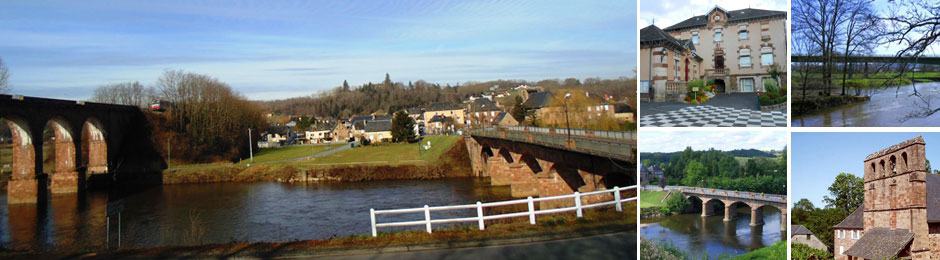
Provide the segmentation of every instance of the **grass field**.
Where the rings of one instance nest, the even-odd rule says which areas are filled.
[[[885,72],[870,74],[867,78],[863,75],[858,73],[854,74],[847,78],[845,85],[862,88],[876,88],[886,86],[894,86],[911,84],[911,73],[906,73],[903,77],[895,79],[890,79],[899,75],[897,73]],[[916,72],[913,76],[915,81],[920,82],[925,82],[934,81],[940,77],[940,72]],[[834,73],[832,81],[834,86],[842,87],[842,73]],[[798,87],[801,83],[801,75],[793,75],[794,84],[794,92],[799,92]],[[822,73],[811,73],[807,78],[814,79],[822,79]]]
[[[398,143],[378,144],[354,148],[324,157],[301,161],[297,164],[304,165],[354,164],[364,163],[365,164],[413,164],[433,162],[453,146],[462,137],[458,136],[429,136],[417,143]],[[427,150],[423,150],[420,146],[425,145],[430,141],[431,143],[431,148]]]
[[[786,241],[780,241],[770,246],[764,247],[754,251],[741,255],[737,256],[732,259],[736,260],[763,259],[787,259],[787,245]]]
[[[345,144],[330,144],[326,145],[302,145],[263,149],[259,153],[255,154],[253,162],[261,164],[266,163],[276,163],[296,160],[311,156],[326,150],[344,145]],[[244,165],[250,161],[244,160],[239,163]]]
[[[640,190],[640,207],[643,208],[656,207],[660,207],[664,206],[662,199],[666,196],[667,192],[661,191],[652,191]]]

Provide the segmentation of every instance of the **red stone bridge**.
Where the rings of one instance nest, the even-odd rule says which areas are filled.
[[[570,133],[567,129],[534,128],[529,127],[502,127],[471,130],[466,140],[474,174],[479,177],[488,177],[492,185],[509,186],[513,197],[540,197],[570,194],[576,191],[585,192],[608,189],[616,186],[624,187],[636,184],[636,140],[633,132],[613,132],[572,129]],[[565,205],[542,205],[552,207]]]
[[[133,179],[135,174],[141,172],[157,172],[166,165],[153,143],[150,124],[143,111],[137,107],[86,102],[6,95],[0,95],[0,121],[9,128],[12,136],[12,177],[7,186],[8,204],[35,203],[48,193],[55,194],[74,193],[99,181],[107,183],[120,179]],[[45,151],[51,152],[54,167],[44,168],[43,160]],[[44,148],[44,133],[51,133],[51,147]]]
[[[671,190],[681,193],[688,198],[695,197],[701,201],[702,217],[714,216],[714,203],[719,203],[724,209],[724,221],[729,221],[733,220],[737,206],[746,206],[750,208],[751,212],[750,226],[758,226],[763,224],[762,211],[764,207],[773,207],[780,211],[780,225],[781,231],[785,231],[787,226],[787,199],[785,195],[780,195],[748,192],[692,187],[673,187]]]

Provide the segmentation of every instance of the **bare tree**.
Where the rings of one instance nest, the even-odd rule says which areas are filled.
[[[154,96],[154,92],[153,88],[143,86],[143,85],[136,81],[134,82],[129,82],[105,85],[95,89],[92,100],[96,102],[116,104],[136,106],[139,107],[146,107],[153,98]]]
[[[0,58],[0,94],[4,94],[9,93],[11,87],[9,83],[9,71],[5,64],[3,62],[2,58]]]
[[[837,44],[836,44],[843,35],[840,29],[848,19],[846,15],[846,0],[794,0],[792,4],[793,8],[793,22],[794,38],[799,37],[809,41],[818,46],[818,48],[811,48],[819,50],[823,61],[823,69],[822,73],[825,89],[824,94],[829,96],[831,91],[834,66],[833,62]]]
[[[846,82],[850,72],[850,68],[849,57],[861,50],[871,50],[876,43],[880,33],[881,23],[880,19],[876,16],[872,8],[873,0],[847,0],[844,6],[847,10],[847,22],[845,23],[843,52],[844,56],[842,66],[842,91],[841,95],[846,95]]]

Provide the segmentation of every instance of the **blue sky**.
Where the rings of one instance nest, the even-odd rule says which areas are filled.
[[[0,55],[9,68],[14,93],[35,96],[76,99],[88,98],[97,85],[127,81],[152,84],[164,70],[179,69],[215,76],[252,99],[268,99],[307,95],[339,85],[345,79],[354,85],[382,80],[387,71],[395,81],[424,80],[451,84],[475,80],[568,78],[633,76],[636,59],[636,5],[634,1],[542,1],[530,0],[508,1],[493,0],[477,1],[234,1],[207,0],[201,1],[129,1],[107,0],[79,1],[26,1],[0,1]]]
[[[791,203],[803,198],[809,199],[817,207],[824,207],[823,196],[828,195],[828,188],[840,172],[846,172],[859,176],[863,176],[863,160],[870,154],[892,145],[920,135],[924,136],[926,144],[926,157],[935,163],[940,161],[940,133],[810,133],[794,132],[792,136],[791,165]]]
[[[769,129],[721,129],[720,131],[707,129],[685,130],[672,130],[658,129],[654,131],[643,131],[638,139],[639,148],[641,152],[670,152],[681,151],[690,146],[695,150],[702,150],[713,149],[726,151],[738,149],[781,150],[787,145],[787,132],[783,129],[767,128]]]

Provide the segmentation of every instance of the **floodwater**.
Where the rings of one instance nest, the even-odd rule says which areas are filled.
[[[914,88],[910,85],[873,90],[869,90],[870,101],[837,107],[812,115],[807,115],[799,117],[794,116],[792,126],[828,126],[841,127],[845,126],[866,127],[905,127],[928,126],[940,126],[940,113],[928,114],[932,111],[940,109],[940,82],[932,82],[930,83],[919,83],[915,85],[919,96],[913,96]]]
[[[405,208],[441,205],[468,204],[506,199],[509,192],[475,179],[446,179],[436,180],[317,184],[243,183],[185,184],[158,186],[120,197],[103,192],[91,192],[81,195],[51,197],[44,206],[7,206],[5,191],[0,197],[0,249],[51,251],[99,250],[120,246],[125,248],[241,242],[268,242],[322,239],[338,236],[371,235],[369,209]],[[380,216],[379,221],[423,220],[423,212],[416,215]],[[453,216],[475,216],[477,212],[473,209],[466,212],[434,213],[432,217]],[[422,231],[424,226],[409,228]]]
[[[645,224],[641,229],[641,238],[663,244],[670,244],[687,252],[689,257],[700,259],[707,255],[709,259],[717,259],[722,256],[730,256],[739,255],[760,248],[774,244],[783,237],[780,228],[780,212],[770,210],[763,210],[764,225],[754,227],[750,227],[750,210],[746,208],[739,208],[735,219],[728,222],[723,222],[723,212],[715,216],[703,217],[699,214],[683,214],[660,218],[641,220]]]

